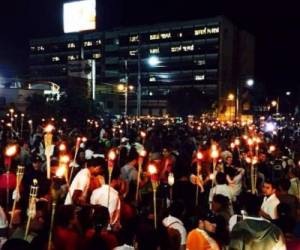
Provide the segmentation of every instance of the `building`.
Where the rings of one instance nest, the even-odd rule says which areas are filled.
[[[119,102],[113,102],[116,90],[115,85],[125,79],[135,87],[135,91],[128,96],[128,114],[136,114],[136,87],[139,80],[142,86],[141,96],[142,102],[142,114],[160,115],[167,113],[167,97],[170,92],[190,87],[197,88],[205,95],[209,96],[212,101],[219,101],[219,112],[225,112],[228,94],[234,92],[248,78],[254,76],[254,37],[245,31],[241,30],[224,17],[220,16],[208,19],[156,24],[147,26],[142,26],[119,28],[103,32],[93,32],[81,34],[67,34],[57,37],[36,39],[30,40],[30,74],[32,80],[46,80],[56,82],[63,87],[68,78],[67,74],[68,62],[80,59],[83,53],[85,59],[96,59],[96,95],[99,100],[106,100],[105,108],[111,111],[120,112],[124,111],[124,95],[120,94]],[[154,66],[150,66],[147,59],[152,56],[158,56],[159,64]]]

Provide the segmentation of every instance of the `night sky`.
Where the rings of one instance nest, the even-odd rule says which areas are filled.
[[[264,85],[275,95],[286,90],[296,90],[300,93],[299,61],[300,57],[300,20],[299,9],[296,5],[296,0],[293,5],[287,1],[281,1],[277,4],[272,1],[248,1],[212,0],[208,1],[196,0],[107,0],[97,1],[98,17],[98,30],[120,26],[150,24],[165,21],[176,21],[194,19],[224,15],[231,19],[234,23],[255,35],[256,39],[256,81]],[[11,75],[15,72],[19,75],[26,75],[26,66],[28,54],[28,40],[33,37],[41,37],[62,34],[62,6],[63,0],[10,0],[0,4],[0,75]]]

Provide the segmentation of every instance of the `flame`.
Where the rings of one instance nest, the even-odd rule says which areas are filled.
[[[198,160],[204,159],[203,158],[203,154],[199,151],[198,151],[196,156]]]
[[[157,167],[156,169],[155,165],[151,164],[148,166],[148,171],[150,175],[158,174],[157,173]]]
[[[109,155],[108,153],[108,158],[110,161],[114,161],[116,158],[116,152],[114,150],[110,150]]]
[[[59,151],[66,151],[66,145],[63,143],[62,142],[59,146]]]
[[[253,145],[253,141],[250,137],[247,141],[248,145],[251,146]]]
[[[59,161],[62,163],[66,164],[70,161],[70,157],[68,155],[64,155],[60,157]]]
[[[216,150],[212,150],[211,154],[211,158],[215,159],[219,157],[219,152]]]
[[[146,137],[146,133],[143,131],[142,130],[140,134],[142,138],[145,138]]]
[[[235,147],[235,143],[231,143],[230,146],[233,150]]]
[[[54,131],[54,126],[52,124],[48,124],[44,129],[45,132],[47,133],[51,133],[52,131],[53,129]]]
[[[17,145],[10,145],[12,146],[8,146],[5,151],[5,155],[8,157],[11,157],[15,155],[17,151]]]
[[[81,139],[83,143],[87,142],[87,138],[86,137],[82,137]]]
[[[147,155],[147,151],[146,150],[142,150],[139,155],[142,157],[145,157]]]
[[[277,148],[273,145],[272,144],[269,148],[270,153],[271,152],[274,152],[276,149]]]
[[[55,175],[60,178],[65,176],[66,174],[66,170],[67,172],[66,166],[61,166],[57,168]]]

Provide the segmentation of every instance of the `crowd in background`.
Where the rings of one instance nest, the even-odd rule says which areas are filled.
[[[81,128],[70,127],[65,123],[47,119],[20,135],[2,125],[1,129],[0,188],[0,249],[34,249],[77,250],[166,249],[210,250],[227,249],[265,249],[300,249],[300,222],[299,218],[300,184],[300,136],[299,123],[293,120],[276,123],[270,120],[259,120],[255,123],[225,122],[205,119],[184,121],[173,118],[158,119],[146,117],[142,119],[131,118],[115,120],[91,119]],[[50,166],[50,179],[47,175],[47,164],[45,136],[45,127],[49,122],[53,124]],[[64,156],[68,156],[66,174],[58,174]],[[13,156],[7,157],[7,148],[13,145],[18,149]],[[18,166],[24,166],[21,182],[18,186]],[[31,201],[32,187],[37,187],[37,194],[32,207]],[[110,152],[115,153],[115,158],[109,159]],[[150,166],[154,167],[155,171],[151,172]]]

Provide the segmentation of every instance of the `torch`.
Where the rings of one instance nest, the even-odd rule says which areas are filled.
[[[24,240],[27,240],[28,235],[30,226],[31,220],[32,219],[35,217],[36,213],[36,199],[38,192],[38,181],[35,179],[34,179],[32,184],[30,187],[29,199],[29,203],[27,213],[28,218],[27,219],[26,227],[25,231]]]
[[[213,160],[213,174],[215,175],[217,160],[218,156],[219,158],[219,153],[217,149],[217,146],[216,145],[212,145],[211,150],[211,157]],[[212,182],[212,187],[213,187],[215,183],[215,178]]]
[[[33,132],[33,127],[32,120],[28,120],[29,129],[30,131],[30,136]]]
[[[12,228],[12,224],[14,216],[16,205],[16,204],[19,199],[19,193],[20,195],[19,189],[22,179],[23,179],[25,167],[20,165],[17,167],[16,180],[16,196],[14,200],[12,209],[10,221],[9,228]]]
[[[142,139],[142,144],[144,145],[145,144],[146,132],[142,131],[141,130],[140,135]]]
[[[257,174],[257,170],[255,166],[255,163],[256,165],[258,161],[257,157],[252,157],[254,158],[250,159],[251,167],[251,190],[252,194],[255,194],[256,192]]]
[[[153,191],[153,197],[154,215],[154,226],[156,230],[157,228],[157,217],[156,200],[156,196],[158,185],[157,169],[155,165],[151,164],[148,167],[148,173],[150,174],[151,180]]]
[[[168,176],[168,183],[170,187],[170,200],[172,203],[173,197],[173,187],[175,180],[174,175],[173,173],[169,173]]]
[[[108,188],[108,202],[107,206],[109,209],[110,195],[110,187],[112,175],[114,165],[116,157],[116,153],[112,148],[108,154],[108,171],[109,175]]]
[[[199,191],[198,180],[200,177],[201,165],[201,161],[203,158],[203,154],[199,151],[198,151],[196,156],[197,158],[197,179],[196,188],[195,203],[196,208],[198,205],[199,195]]]
[[[52,132],[53,128],[54,130],[54,126],[50,124],[48,124],[44,129],[46,133],[45,133],[44,137],[45,149],[46,160],[47,166],[47,178],[50,179],[51,155],[52,137],[53,137]]]
[[[74,169],[76,162],[77,155],[79,150],[80,144],[82,139],[79,137],[77,137],[76,142],[75,151],[74,158],[73,158],[71,170],[69,179],[72,180],[72,177]]]
[[[21,118],[20,133],[20,137],[23,138],[23,133],[24,119],[24,113],[21,114]]]
[[[142,150],[139,155],[138,162],[138,172],[137,179],[136,194],[136,202],[138,202],[139,190],[140,181],[140,177],[142,169],[142,165],[145,157],[147,154],[148,153],[144,150]]]
[[[5,150],[5,157],[6,175],[6,207],[8,210],[9,204],[9,173],[10,171],[12,158],[14,157],[17,151],[17,145],[13,144],[14,145],[8,145]]]

